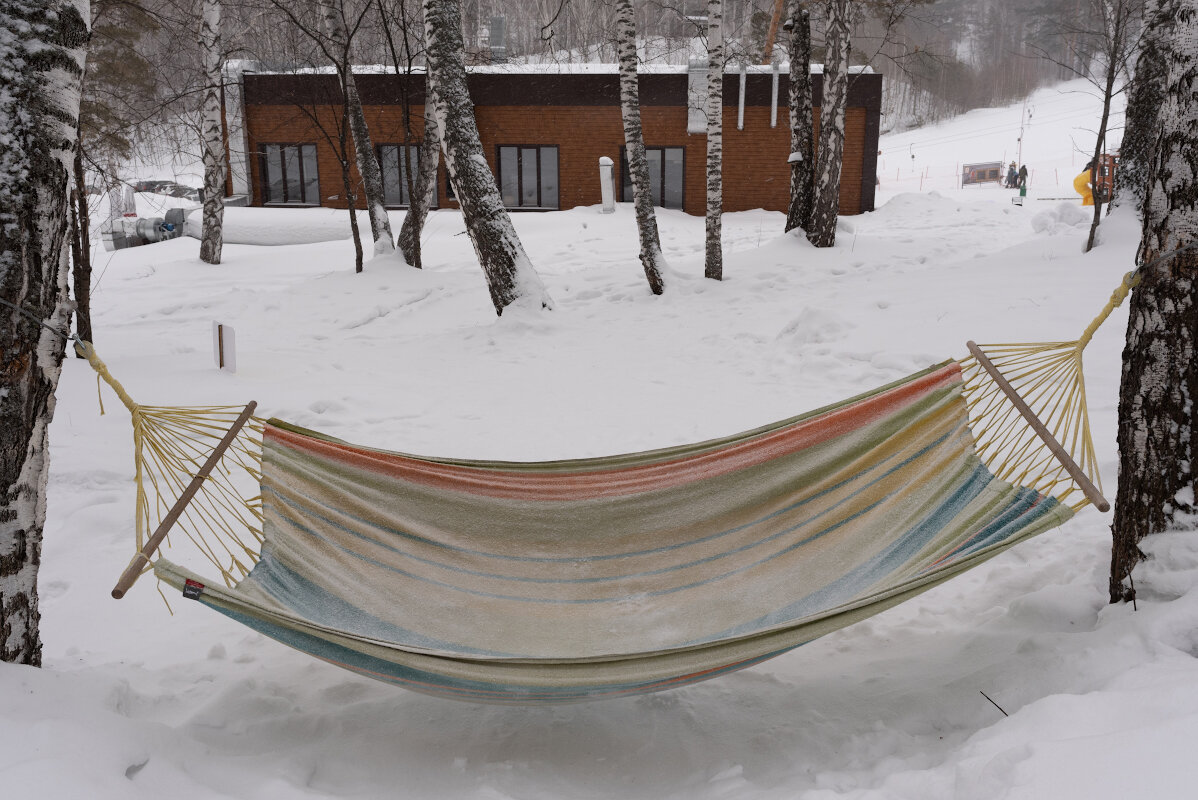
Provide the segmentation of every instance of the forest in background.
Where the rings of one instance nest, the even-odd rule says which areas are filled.
[[[999,105],[1025,96],[1039,86],[1085,74],[1093,58],[1096,0],[862,0],[853,26],[851,62],[866,64],[885,76],[882,127],[885,132],[923,125],[970,109]],[[97,0],[93,5],[94,32],[89,49],[81,125],[87,165],[91,171],[132,179],[124,165],[161,162],[165,152],[177,163],[198,162],[200,101],[203,80],[197,5],[187,0]],[[463,0],[463,31],[468,63],[616,62],[614,6],[611,0]],[[328,67],[329,59],[295,23],[295,18],[316,20],[315,0],[282,4],[274,0],[225,0],[223,41],[226,59],[242,59],[276,71]],[[423,67],[423,23],[419,0],[343,0],[347,19],[357,25],[352,40],[354,64],[404,70]],[[635,0],[642,61],[681,64],[705,52],[706,0]],[[781,30],[767,53],[776,0],[724,0],[726,58],[728,66],[786,60]],[[823,57],[823,2],[808,2],[813,18],[813,62]]]

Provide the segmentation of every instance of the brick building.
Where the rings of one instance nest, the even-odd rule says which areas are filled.
[[[623,134],[616,66],[591,64],[530,67],[507,65],[472,68],[468,80],[483,148],[507,206],[521,210],[549,210],[601,203],[598,159],[605,156],[615,162],[616,201],[632,200],[623,159]],[[230,148],[230,194],[244,195],[250,205],[346,205],[336,144],[341,98],[335,75],[253,72],[238,64],[227,77],[226,116]],[[761,208],[785,212],[789,199],[788,74],[766,66],[730,70],[724,77],[724,207],[727,212]],[[640,103],[656,204],[700,215],[705,211],[705,122],[700,106],[706,85],[705,68],[648,65],[640,74]],[[398,208],[408,204],[406,170],[415,165],[424,111],[424,75],[362,72],[354,74],[383,172],[387,205]],[[840,203],[842,215],[874,209],[882,76],[865,68],[851,76]],[[438,183],[438,207],[456,207],[442,160]],[[812,75],[816,125],[822,94],[822,76],[817,66]],[[411,144],[405,146],[403,101],[406,95],[412,120]]]

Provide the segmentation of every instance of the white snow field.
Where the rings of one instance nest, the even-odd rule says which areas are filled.
[[[296,653],[170,591],[171,614],[148,577],[119,602],[107,595],[132,553],[132,447],[128,415],[106,388],[100,416],[96,378],[85,362],[68,359],[59,389],[41,581],[45,668],[0,665],[0,798],[178,799],[445,798],[548,800],[571,798],[1022,800],[1193,798],[1198,722],[1198,533],[1180,530],[1145,542],[1152,558],[1137,571],[1138,607],[1106,604],[1110,518],[1088,508],[1069,523],[889,612],[748,670],[662,694],[557,707],[482,706],[431,698],[364,679]],[[514,224],[557,305],[553,312],[494,315],[459,214],[440,210],[429,215],[424,272],[377,259],[355,276],[348,240],[281,246],[227,245],[217,268],[198,262],[198,242],[189,238],[98,256],[94,308],[97,350],[135,399],[150,404],[261,403],[261,412],[373,446],[432,455],[534,460],[636,451],[729,434],[844,398],[966,351],[963,343],[1072,339],[1092,320],[1131,265],[1139,236],[1135,220],[1121,211],[1104,222],[1101,246],[1082,256],[1087,220],[1077,201],[1010,204],[1011,192],[989,187],[887,185],[876,213],[843,219],[836,248],[818,252],[797,235],[782,235],[783,214],[746,211],[725,218],[726,281],[703,280],[703,219],[659,211],[664,250],[673,268],[665,296],[650,296],[638,259],[632,209],[516,215]],[[884,159],[921,140],[916,159],[935,175],[961,161],[999,160],[1015,144],[1021,104],[885,139]],[[1098,106],[1093,96],[1037,92],[1033,196],[1058,192],[1041,177],[1068,164]],[[1125,312],[1116,312],[1086,353],[1090,408],[1108,497],[1116,484],[1115,413]],[[238,373],[217,372],[210,350],[213,319],[236,328]]]

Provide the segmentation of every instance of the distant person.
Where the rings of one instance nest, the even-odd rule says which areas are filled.
[[[1093,190],[1091,183],[1093,165],[1093,161],[1089,161],[1081,173],[1076,176],[1073,182],[1074,189],[1082,196],[1082,206],[1094,206]]]
[[[1028,171],[1026,165],[1022,165],[1017,174],[1017,187],[1021,189],[1026,189],[1028,175]]]
[[[1011,162],[1008,168],[1005,184],[1005,188],[1016,188],[1017,177],[1016,162]]]

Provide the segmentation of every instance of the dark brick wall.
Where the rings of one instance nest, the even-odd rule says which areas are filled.
[[[498,145],[558,145],[561,208],[601,203],[598,158],[608,156],[618,165],[623,133],[619,107],[608,97],[613,76],[472,75],[471,92],[479,96],[475,111],[484,151],[494,171]],[[737,129],[738,76],[728,75],[725,81],[724,136],[724,207],[727,212],[761,208],[785,212],[789,199],[788,140],[785,75],[779,86],[778,125],[770,128],[770,75],[749,75],[743,131]],[[246,76],[246,124],[252,151],[271,143],[316,143],[321,192],[325,206],[346,207],[335,143],[340,106],[335,85],[324,76]],[[685,148],[684,202],[687,213],[704,214],[706,136],[686,134],[685,75],[642,75],[642,85],[649,84],[642,111],[646,145]],[[857,80],[850,101],[870,103],[872,107],[850,105],[846,127],[846,148],[841,191],[841,213],[853,214],[873,208],[881,76],[869,75]],[[374,143],[399,143],[404,141],[402,107],[396,103],[395,76],[360,76],[359,82]],[[561,104],[522,104],[510,90],[517,77],[540,103],[554,99]],[[259,159],[250,158],[255,205],[262,202]],[[423,105],[412,106],[414,138],[418,139],[423,125]],[[439,206],[456,207],[446,194],[444,165],[439,180]],[[411,86],[412,97],[423,100],[423,83]],[[349,156],[356,189],[357,175],[350,142]],[[590,90],[574,96],[561,87],[564,76],[567,89]],[[669,105],[650,105],[649,98]]]

